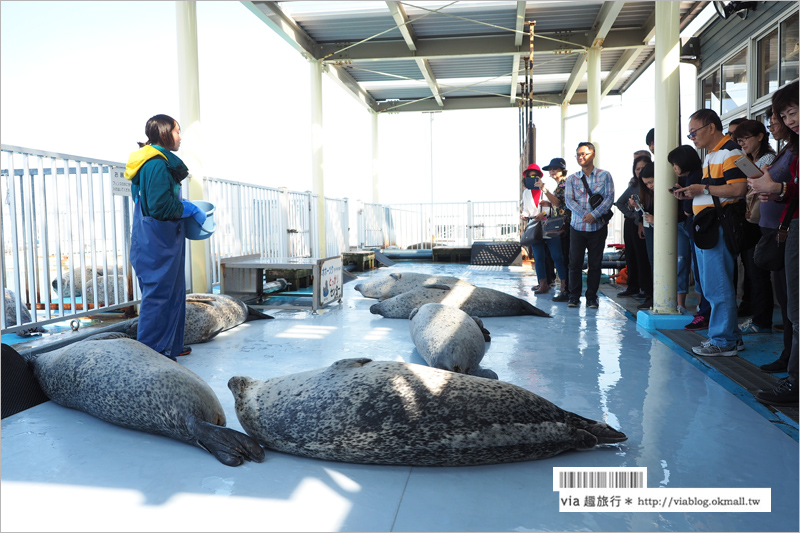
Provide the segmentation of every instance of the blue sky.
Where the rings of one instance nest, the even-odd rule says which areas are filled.
[[[143,138],[146,119],[160,112],[179,118],[175,10],[174,2],[63,1],[53,2],[3,1],[0,5],[0,133],[1,143],[122,162]],[[300,191],[311,190],[309,63],[238,2],[205,1],[197,3],[202,138],[206,147],[203,163],[208,176]],[[443,112],[433,116],[433,201],[518,200],[518,113],[517,109]],[[372,159],[370,114],[331,80],[323,76],[324,175],[326,196],[371,201]],[[404,113],[379,116],[381,201],[387,203],[431,201],[431,144],[429,114]],[[619,190],[629,179],[632,151],[644,147],[644,136],[654,122],[652,67],[624,96],[603,99],[601,166],[611,171]],[[536,109],[538,163],[542,165],[560,154],[559,109]],[[575,171],[573,147],[586,138],[586,115],[567,120],[567,163]],[[683,110],[694,108],[694,68],[682,68]],[[570,115],[585,113],[585,106],[572,106]]]

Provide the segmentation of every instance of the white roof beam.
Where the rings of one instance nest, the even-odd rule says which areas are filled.
[[[596,19],[589,37],[590,46],[594,46],[598,47],[602,46],[614,22],[625,3],[626,2],[606,1],[602,5]],[[573,96],[584,76],[587,69],[587,56],[584,51],[578,58],[569,79],[566,83],[562,92],[562,103],[570,103]]]
[[[514,46],[518,49],[521,47],[524,35],[520,32],[524,30],[526,6],[527,1],[517,1],[516,24],[516,31],[514,39]],[[512,55],[512,76],[510,88],[510,104],[516,104],[517,96],[519,67],[522,54],[518,52]]]
[[[409,50],[414,53],[417,49],[415,35],[406,13],[399,1],[386,1],[387,6]],[[415,61],[429,88],[433,96],[440,107],[444,105],[442,95],[435,76],[427,59],[414,57]]]

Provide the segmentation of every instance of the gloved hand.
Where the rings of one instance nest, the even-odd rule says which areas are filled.
[[[184,209],[181,218],[192,217],[201,227],[207,219],[206,213],[202,211],[194,204],[189,201],[181,199]]]

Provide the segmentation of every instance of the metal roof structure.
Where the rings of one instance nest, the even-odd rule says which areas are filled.
[[[522,103],[526,60],[531,52],[530,30],[533,26],[532,104],[542,106],[586,103],[586,58],[589,47],[601,47],[602,96],[622,94],[654,60],[655,9],[653,1],[628,2],[591,0],[578,2],[566,1],[383,1],[246,1],[242,3],[308,59],[321,61],[329,74],[365,105],[377,113],[515,107]],[[708,1],[680,1],[680,30],[684,29],[704,8]]]

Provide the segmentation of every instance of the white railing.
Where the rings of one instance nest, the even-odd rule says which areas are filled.
[[[519,239],[519,203],[512,201],[498,202],[481,202],[418,204],[400,204],[388,206],[365,203],[359,211],[358,230],[358,248],[382,247],[417,248],[435,246],[470,246],[477,241],[514,241]]]

